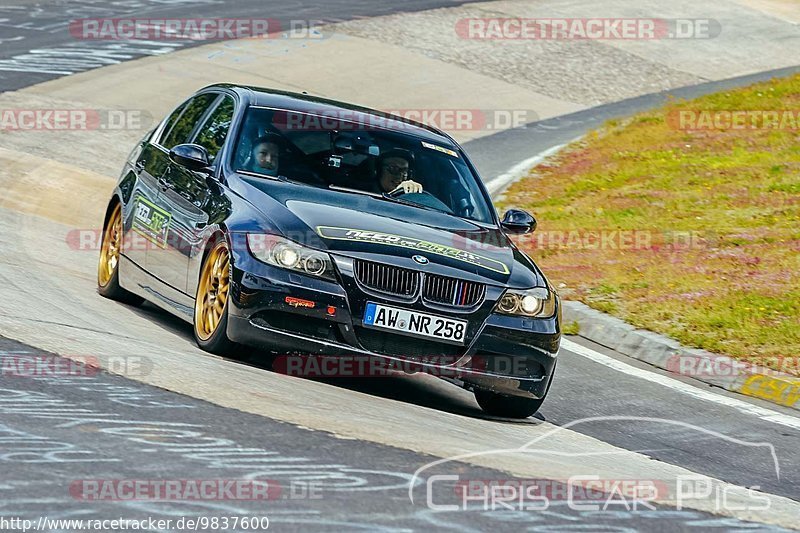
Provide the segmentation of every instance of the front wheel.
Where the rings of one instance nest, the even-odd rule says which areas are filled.
[[[230,290],[230,251],[225,239],[220,239],[212,248],[204,260],[201,270],[195,302],[194,317],[194,337],[199,347],[204,350],[219,355],[230,355],[235,345],[227,336],[228,310],[228,301]]]
[[[544,398],[537,399],[507,396],[488,391],[480,390],[476,390],[474,394],[478,403],[484,412],[491,415],[506,418],[515,418],[522,419],[527,418],[536,413],[544,402]]]
[[[119,263],[123,240],[123,229],[121,204],[116,203],[104,228],[100,253],[97,278],[98,292],[101,296],[132,305],[137,306],[143,303],[144,299],[122,288],[119,282]]]
[[[538,411],[543,403],[549,391],[554,379],[557,364],[554,364],[550,374],[550,379],[545,390],[543,397],[539,399],[506,396],[488,391],[477,389],[474,393],[477,401],[481,408],[488,414],[500,417],[509,418],[517,418],[522,419],[530,417]]]

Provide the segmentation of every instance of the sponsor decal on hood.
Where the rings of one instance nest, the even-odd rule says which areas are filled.
[[[502,262],[464,250],[414,238],[384,233],[358,229],[323,226],[317,226],[317,232],[322,238],[335,240],[339,240],[396,246],[451,258],[503,274],[510,274],[508,266]]]

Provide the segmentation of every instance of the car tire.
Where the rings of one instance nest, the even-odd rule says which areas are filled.
[[[477,401],[482,410],[488,414],[495,416],[506,418],[513,418],[522,419],[530,417],[538,411],[544,401],[544,398],[540,399],[507,396],[489,391],[481,390],[476,390],[474,393]]]
[[[113,207],[104,226],[103,231],[100,254],[98,265],[97,290],[101,296],[134,306],[140,305],[144,302],[143,298],[128,291],[120,286],[119,279],[119,259],[123,241],[123,230],[121,204],[117,202]]]
[[[231,355],[236,345],[227,336],[227,332],[230,291],[230,250],[225,239],[221,238],[212,242],[202,264],[196,293],[193,320],[193,330],[196,343],[202,350],[218,355]]]
[[[489,391],[477,389],[474,392],[477,401],[482,410],[488,414],[499,417],[524,419],[530,417],[538,411],[543,403],[549,391],[555,376],[556,365],[554,364],[548,384],[543,397],[539,399],[507,396]]]

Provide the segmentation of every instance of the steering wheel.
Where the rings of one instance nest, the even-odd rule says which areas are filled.
[[[405,194],[406,194],[405,190],[403,188],[399,188],[397,189],[387,193],[386,194],[394,198],[396,198]],[[422,192],[425,194],[430,194],[425,191]]]

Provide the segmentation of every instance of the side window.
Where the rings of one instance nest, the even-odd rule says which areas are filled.
[[[214,93],[206,93],[198,96],[190,100],[184,107],[181,114],[169,132],[162,141],[161,145],[168,150],[179,144],[188,142],[190,136],[194,130],[196,125],[213,102],[217,99],[219,95]]]
[[[167,119],[164,126],[163,130],[159,133],[159,138],[154,141],[157,144],[161,144],[161,142],[170,132],[188,104],[188,100],[179,106]]]
[[[210,115],[199,131],[194,143],[206,148],[209,154],[210,161],[213,163],[217,156],[225,141],[232,122],[235,104],[233,98],[229,96],[225,96]]]

